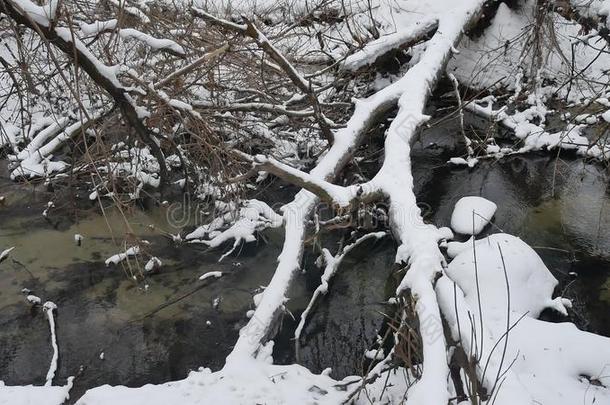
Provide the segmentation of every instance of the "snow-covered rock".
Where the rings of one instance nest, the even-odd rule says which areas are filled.
[[[460,199],[455,205],[451,220],[451,228],[456,232],[461,234],[472,235],[479,234],[490,221],[494,214],[497,208],[496,204],[484,198],[475,196],[468,196]]]
[[[468,249],[462,251],[448,266],[447,275],[438,280],[436,290],[440,306],[454,338],[470,356],[479,358],[482,366],[477,372],[488,392],[495,387],[495,405],[529,404],[548,404],[561,405],[610,403],[610,379],[608,371],[610,362],[610,339],[579,330],[571,323],[552,323],[536,319],[542,310],[550,307],[566,315],[571,301],[558,297],[553,299],[552,295],[557,282],[535,251],[519,238],[505,234],[495,234],[477,241]]]
[[[469,247],[456,256],[447,268],[447,275],[463,289],[466,299],[479,295],[482,307],[484,312],[496,314],[500,317],[505,317],[507,302],[507,291],[503,261],[504,261],[510,289],[511,310],[521,313],[527,312],[532,317],[537,317],[544,308],[555,307],[565,314],[565,309],[559,302],[557,306],[554,301],[549,299],[558,283],[535,251],[519,238],[508,234],[498,233],[476,241],[474,245],[470,242]],[[475,266],[475,250],[476,252],[476,269]],[[478,275],[478,287],[476,281]]]
[[[42,301],[38,296],[31,294],[30,294],[26,296],[27,301],[32,305],[39,305],[43,302]]]

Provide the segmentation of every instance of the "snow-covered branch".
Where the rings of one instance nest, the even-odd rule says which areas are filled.
[[[41,15],[38,11],[39,7],[34,5],[30,0],[5,0],[4,5],[5,12],[17,22],[34,30],[41,38],[59,49],[90,76],[92,80],[106,91],[114,100],[120,108],[126,121],[133,127],[143,141],[149,148],[159,163],[161,177],[164,181],[169,177],[164,157],[152,133],[143,122],[133,101],[117,77],[117,67],[111,67],[104,64],[96,57],[90,51],[82,41],[73,35],[70,28],[55,26],[45,14]]]
[[[366,44],[364,48],[348,56],[345,60],[342,67],[346,70],[355,71],[363,67],[371,65],[388,54],[398,49],[405,49],[423,40],[432,33],[438,26],[438,21],[434,18],[419,22],[407,29],[383,36]]]
[[[43,308],[48,320],[51,337],[51,342],[53,353],[50,366],[46,376],[46,381],[45,386],[51,386],[54,377],[57,369],[58,358],[59,356],[59,351],[57,343],[56,331],[54,313],[53,313],[57,308],[56,304],[50,301],[44,302]]]
[[[53,154],[69,140],[84,132],[99,119],[105,115],[101,112],[96,112],[91,114],[84,122],[78,121],[70,125],[67,124],[71,121],[67,118],[62,118],[37,134],[27,146],[14,157],[17,161],[17,166],[11,171],[11,179],[23,178],[44,177],[48,176],[53,173],[64,171],[68,167],[67,163],[60,161],[50,161]]]
[[[357,198],[362,195],[363,192],[361,188],[357,186],[345,187],[339,186],[318,178],[310,174],[291,167],[275,159],[258,155],[254,157],[255,169],[259,171],[265,171],[273,174],[292,184],[296,185],[315,194],[324,201],[337,204],[342,207],[347,207]]]
[[[511,114],[507,113],[505,108],[493,110],[493,98],[486,98],[482,103],[474,101],[464,107],[474,113],[499,123],[512,130],[516,138],[522,141],[523,145],[517,149],[515,153],[524,153],[541,150],[551,150],[557,148],[574,151],[580,156],[593,158],[602,161],[610,160],[610,145],[601,140],[597,142],[592,142],[582,134],[586,125],[569,123],[564,130],[549,132],[541,125],[530,122],[541,114],[546,114],[537,106],[532,106],[522,111],[518,111]]]

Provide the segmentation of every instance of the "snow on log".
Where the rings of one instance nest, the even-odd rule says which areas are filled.
[[[212,248],[216,248],[228,241],[233,240],[234,242],[232,247],[220,257],[219,261],[221,261],[235,250],[242,241],[247,243],[256,241],[255,233],[267,228],[276,228],[281,226],[284,218],[273,211],[273,209],[263,202],[255,199],[252,199],[245,202],[243,207],[239,210],[237,218],[233,224],[227,229],[221,232],[216,232],[225,222],[222,218],[214,220],[209,224],[201,226],[186,236],[186,239],[195,242],[204,244]],[[200,239],[215,232],[214,237],[208,240]]]
[[[524,153],[541,150],[551,150],[557,148],[574,151],[580,156],[593,158],[602,161],[610,160],[610,145],[604,141],[592,144],[583,134],[584,125],[568,124],[565,129],[550,133],[543,126],[530,122],[532,118],[546,115],[546,111],[540,109],[540,106],[532,106],[523,111],[518,111],[512,114],[505,113],[505,108],[493,110],[493,97],[488,97],[478,102],[469,103],[464,107],[477,114],[491,119],[514,131],[514,135],[523,142],[523,146],[516,153]]]
[[[1,252],[0,253],[0,263],[8,258],[11,251],[15,249],[14,245],[13,247],[6,249]]]
[[[421,330],[424,362],[422,376],[409,391],[406,404],[446,404],[449,399],[447,383],[448,368],[445,341],[442,331],[442,322],[432,283],[438,275],[442,273],[445,260],[438,247],[438,241],[452,236],[448,229],[439,229],[424,222],[413,191],[413,180],[411,172],[410,145],[414,141],[417,128],[428,119],[423,113],[430,92],[443,72],[456,44],[460,39],[464,29],[477,19],[484,0],[471,1],[456,1],[446,4],[446,8],[439,12],[439,25],[437,31],[426,44],[426,50],[417,63],[398,81],[405,90],[398,101],[399,111],[387,131],[384,148],[385,158],[382,168],[372,181],[379,185],[390,201],[390,221],[395,235],[400,242],[396,256],[396,262],[408,264],[407,271],[397,290],[398,295],[409,289],[416,302],[415,309],[421,323],[432,327]]]
[[[159,39],[133,28],[122,28],[117,31],[119,36],[125,40],[134,39],[143,43],[155,51],[161,50],[180,57],[184,56],[186,53],[183,47],[174,41],[169,39]],[[107,32],[113,32],[117,29],[118,23],[118,19],[112,19],[105,21],[95,21],[89,24],[85,23],[80,23],[80,35],[87,37],[99,35],[100,33]]]
[[[345,187],[336,185],[321,179],[316,178],[310,174],[294,168],[275,159],[266,157],[261,155],[254,156],[254,165],[257,170],[269,172],[286,181],[310,191],[326,202],[335,203],[343,207],[348,206],[358,196],[358,186]]]
[[[213,272],[208,272],[204,274],[199,277],[199,280],[205,280],[211,278],[219,278],[222,276],[222,272],[220,271],[211,271]]]
[[[50,139],[55,136],[67,127],[70,121],[70,119],[66,117],[62,117],[52,124],[43,130],[38,133],[29,143],[26,147],[17,154],[17,159],[23,160],[34,154]]]
[[[46,376],[45,386],[52,386],[52,381],[56,373],[59,354],[59,349],[58,349],[56,333],[55,322],[53,311],[57,310],[57,305],[50,301],[46,301],[43,306],[43,309],[48,318],[49,326],[51,334],[51,342],[53,350],[53,353],[50,366]]]
[[[35,4],[28,0],[14,0],[14,2],[20,10],[30,16],[31,19],[37,23],[47,28],[55,18],[58,4],[59,5],[59,0],[50,0],[48,4],[41,6]]]
[[[39,133],[17,156],[20,161],[18,166],[11,172],[10,176],[12,180],[22,177],[28,178],[41,177],[45,177],[52,173],[64,171],[69,165],[62,161],[52,161],[51,159],[54,153],[69,140],[82,133],[90,126],[103,116],[103,112],[89,112],[89,119],[82,121],[78,121],[68,126],[69,119],[64,118],[60,119]]]
[[[335,132],[335,142],[319,163],[310,173],[310,179],[324,181],[332,180],[360,142],[363,130],[369,127],[379,114],[387,111],[399,100],[399,113],[390,126],[385,144],[385,162],[378,175],[366,185],[367,192],[373,192],[380,188],[391,200],[390,211],[392,226],[401,242],[395,261],[409,263],[410,267],[397,292],[401,293],[409,287],[418,301],[416,308],[420,319],[430,319],[442,325],[432,283],[437,274],[441,272],[444,259],[438,247],[438,241],[452,235],[448,229],[439,230],[423,221],[412,190],[413,183],[410,164],[410,143],[413,139],[417,128],[426,118],[422,113],[431,89],[442,72],[464,28],[475,19],[482,4],[483,0],[454,2],[448,9],[439,11],[439,28],[427,45],[426,51],[418,63],[407,72],[404,77],[366,99],[355,102],[355,111],[345,128]],[[309,191],[303,190],[283,209],[286,237],[286,241],[279,259],[279,265],[250,322],[241,332],[234,350],[227,359],[227,365],[246,355],[254,355],[269,332],[275,318],[286,299],[285,294],[295,273],[299,270],[305,231],[304,221],[309,215],[318,198]],[[445,343],[442,334],[438,339],[424,341],[424,354],[425,362],[422,378],[413,389],[409,399],[413,403],[446,403],[448,399],[446,380],[448,369],[445,351]]]

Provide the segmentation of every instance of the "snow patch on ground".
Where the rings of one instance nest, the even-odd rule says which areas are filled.
[[[7,386],[0,380],[0,405],[60,405],[64,404],[65,400],[69,398],[69,392],[72,387],[73,377],[70,377],[65,386],[35,386],[31,385],[23,386]]]
[[[207,368],[191,372],[185,380],[156,385],[146,385],[140,388],[114,387],[106,385],[89,390],[76,404],[83,405],[103,405],[114,404],[147,405],[187,404],[191,405],[224,404],[254,404],[258,403],[273,404],[340,404],[346,393],[335,387],[336,381],[325,375],[316,375],[300,365],[292,365],[286,366],[269,364],[271,358],[259,358],[257,359],[246,359],[235,364],[228,364],[224,369],[213,373]],[[269,354],[272,344],[268,347],[265,353]]]

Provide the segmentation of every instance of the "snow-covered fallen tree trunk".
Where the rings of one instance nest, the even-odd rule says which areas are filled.
[[[442,274],[445,261],[438,247],[438,241],[451,237],[450,230],[440,230],[424,222],[413,191],[413,179],[411,173],[410,146],[414,140],[418,127],[428,119],[423,113],[428,98],[442,73],[465,28],[475,21],[484,1],[455,1],[438,15],[438,29],[426,45],[426,49],[420,60],[399,80],[371,98],[387,96],[383,103],[393,103],[397,95],[399,110],[387,132],[384,150],[385,158],[383,166],[373,179],[360,187],[349,187],[347,197],[340,191],[335,191],[334,195],[343,195],[337,203],[344,205],[359,195],[381,194],[390,200],[390,219],[394,234],[400,241],[396,256],[396,264],[407,264],[407,273],[397,290],[397,295],[409,290],[416,302],[416,311],[421,323],[436,325],[436,330],[422,337],[424,361],[422,379],[409,391],[408,402],[418,404],[445,404],[449,397],[447,382],[448,368],[446,354],[446,346],[442,333],[442,323],[433,285],[437,275]],[[287,241],[280,257],[280,265],[287,255],[292,260],[290,268],[298,268],[304,229],[303,225],[297,226],[287,223]],[[272,295],[274,311],[280,306],[285,297]],[[299,177],[315,184],[316,180],[313,172]],[[315,186],[328,191],[329,186],[323,177]],[[361,114],[358,109],[362,104],[358,102],[351,122]],[[333,193],[323,193],[324,198],[333,198]],[[290,282],[284,278],[281,283],[286,287]],[[300,236],[296,244],[294,239],[295,232]],[[268,308],[264,320],[270,320]],[[236,349],[241,349],[239,340]],[[383,94],[389,90],[393,91],[389,94]],[[262,301],[268,296],[266,291]],[[255,312],[254,322],[258,321]],[[293,232],[288,233],[289,226]]]
[[[389,131],[386,141],[386,158],[383,168],[373,180],[362,187],[364,195],[379,193],[390,198],[392,226],[401,243],[396,256],[397,262],[408,262],[411,266],[398,292],[410,289],[417,301],[418,314],[421,320],[441,323],[432,284],[437,274],[442,271],[443,258],[438,249],[438,240],[449,237],[449,233],[424,224],[413,194],[409,152],[417,127],[426,120],[422,112],[429,95],[466,26],[475,19],[482,1],[461,1],[438,13],[439,28],[430,41],[420,61],[401,79],[365,99],[356,101],[354,113],[344,128],[335,132],[333,144],[310,173],[304,175],[311,184],[327,184],[335,179],[349,160],[369,129],[399,102],[400,110]],[[318,195],[303,189],[296,195],[295,200],[281,208],[285,240],[275,273],[256,304],[256,308],[248,324],[243,328],[232,352],[227,358],[226,364],[208,388],[211,394],[244,373],[244,368],[253,367],[261,372],[262,365],[253,365],[266,358],[270,345],[266,343],[273,335],[278,317],[287,299],[286,295],[295,275],[299,271],[308,220],[318,200]],[[446,377],[447,365],[444,338],[429,341],[424,339],[424,371],[421,382],[410,392],[409,399],[414,403],[446,403],[448,398]],[[232,235],[231,227],[227,232],[216,237],[224,240]],[[358,194],[358,188],[348,188],[347,193]],[[239,233],[238,237],[247,241],[247,235]],[[257,229],[253,225],[251,233]]]
[[[483,1],[455,1],[445,15],[439,16],[439,27],[427,45],[425,53],[417,64],[409,70],[403,79],[406,90],[399,101],[399,110],[387,133],[384,150],[385,160],[379,172],[371,182],[382,189],[390,200],[390,217],[394,233],[401,243],[396,253],[396,262],[408,264],[406,275],[397,290],[397,295],[409,289],[416,302],[416,310],[421,326],[425,323],[436,325],[442,331],[442,322],[433,287],[434,279],[443,272],[444,259],[438,247],[439,240],[450,237],[452,232],[440,230],[424,222],[413,191],[413,179],[411,174],[410,145],[414,140],[417,128],[428,119],[422,114],[429,95],[437,80],[444,71],[447,62],[464,29],[476,19]],[[446,345],[442,333],[433,331],[428,334],[420,326],[423,348],[423,372],[421,378],[409,392],[407,403],[418,404],[445,404],[449,397],[447,382],[448,368],[446,354]]]

